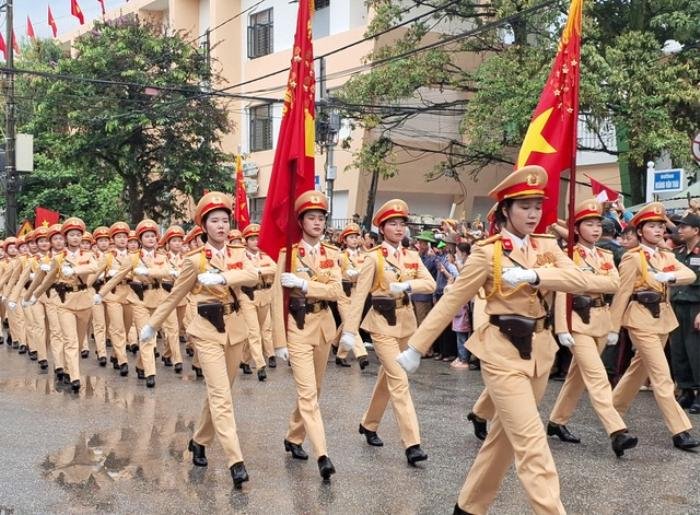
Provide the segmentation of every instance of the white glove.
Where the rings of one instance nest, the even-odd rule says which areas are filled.
[[[676,277],[675,274],[668,272],[657,272],[653,274],[653,276],[655,280],[661,283],[665,283],[674,282],[676,281]]]
[[[144,276],[148,276],[149,275],[149,271],[148,267],[143,266],[139,266],[134,269],[134,273],[138,275]]]
[[[14,311],[17,307],[17,303],[15,302],[9,301],[7,305],[10,310]]]
[[[94,305],[98,305],[102,304],[102,297],[99,293],[95,293],[93,300]]]
[[[29,301],[22,301],[21,304],[23,308],[26,308],[32,305]]]
[[[613,332],[609,332],[607,338],[606,346],[613,346],[617,344],[619,339],[619,333]]]
[[[557,336],[558,339],[560,344],[564,347],[569,348],[574,347],[575,343],[574,339],[570,333],[566,332],[567,333],[558,333]]]
[[[503,281],[512,288],[522,283],[529,283],[531,284],[537,282],[538,276],[534,270],[518,268],[511,268],[505,271],[502,276]]]
[[[30,306],[36,304],[37,300],[35,296],[33,294],[28,302],[27,300],[27,304]]]
[[[155,330],[152,326],[147,324],[142,328],[140,332],[139,337],[140,342],[144,342],[150,340],[155,336],[156,332]]]
[[[341,350],[347,351],[351,351],[354,347],[356,336],[352,333],[345,331],[343,331],[342,335],[339,342],[339,346]]]
[[[178,277],[179,273],[179,271],[175,269],[170,269],[170,271],[169,272],[171,277]]]
[[[30,272],[29,276],[29,280],[32,281],[33,281],[35,277],[35,273],[34,272]]]
[[[61,269],[61,272],[63,276],[68,277],[75,275],[75,271],[74,270],[71,266],[67,265],[63,265]]]
[[[51,269],[51,264],[49,263],[42,263],[40,266],[40,270],[42,270],[44,272],[49,272]]]
[[[104,280],[105,277],[105,273],[103,272],[99,274],[96,279],[99,280]]]
[[[289,360],[289,355],[288,348],[286,347],[281,347],[283,348],[279,348],[275,349],[275,354],[277,358],[288,362]]]
[[[359,271],[352,269],[348,269],[346,272],[347,277],[351,279],[352,279],[358,276],[359,275]]]
[[[395,295],[397,295],[409,290],[410,288],[410,283],[408,282],[392,282],[389,286],[390,292]]]
[[[415,372],[419,367],[421,360],[421,354],[413,348],[409,346],[406,350],[400,353],[395,359],[399,364],[406,372],[410,374]]]
[[[281,273],[281,283],[283,287],[288,288],[297,288],[305,292],[306,292],[308,284],[306,280],[301,279],[292,273]]]
[[[107,272],[107,276],[111,278],[112,277],[113,277],[117,274],[117,270],[115,269],[111,269]]]
[[[203,272],[198,275],[198,282],[205,286],[222,285],[226,283],[225,277],[221,274],[213,272]]]

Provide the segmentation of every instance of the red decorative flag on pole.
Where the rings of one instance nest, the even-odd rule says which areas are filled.
[[[7,58],[7,49],[4,37],[3,38],[2,33],[0,33],[0,50],[3,54],[3,58],[6,62]]]
[[[40,206],[35,208],[35,227],[48,227],[59,222],[60,216],[58,212]]]
[[[27,16],[27,35],[31,40],[36,41],[36,37],[32,22],[29,16]]]
[[[52,13],[51,8],[52,7],[48,6],[48,25],[51,27],[54,39],[56,37],[57,37],[58,30],[57,26],[56,21]]]
[[[284,102],[280,132],[278,137],[270,182],[261,225],[260,248],[276,260],[282,246],[291,247],[292,242],[297,241],[301,235],[301,230],[295,219],[293,210],[295,199],[303,192],[314,189],[315,164],[314,160],[315,146],[315,81],[312,36],[312,0],[300,0],[290,72]]]
[[[84,16],[82,11],[78,3],[78,0],[71,0],[71,15],[72,15],[78,19],[81,25],[85,24],[84,23]]]
[[[103,17],[106,13],[105,4],[104,5],[104,0],[98,0],[101,6],[101,10]]]
[[[620,197],[620,193],[607,186],[602,183],[597,181],[590,177],[591,176],[586,175],[590,182],[591,187],[593,194],[599,202],[612,202],[616,201]]]
[[[544,232],[548,226],[557,221],[561,173],[570,169],[570,185],[573,193],[575,182],[575,166],[577,127],[579,104],[580,50],[582,19],[582,0],[571,0],[567,22],[562,32],[553,66],[544,87],[519,153],[515,168],[520,168],[526,165],[540,165],[548,172],[548,181],[543,209],[543,217],[536,231]]]
[[[12,43],[13,49],[15,54],[20,54],[20,48],[18,44],[14,30],[12,32]]]
[[[236,185],[235,208],[234,217],[238,229],[242,230],[250,224],[250,219],[248,207],[248,201],[245,183],[244,181],[242,161],[241,157],[239,154],[236,159]]]

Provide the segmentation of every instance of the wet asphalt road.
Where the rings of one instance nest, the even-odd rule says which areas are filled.
[[[209,466],[205,469],[193,467],[186,446],[206,392],[203,381],[196,381],[188,363],[182,377],[159,365],[157,388],[148,391],[133,374],[124,379],[111,369],[98,367],[93,356],[81,362],[84,386],[78,396],[55,385],[52,375],[40,375],[35,363],[0,345],[0,513],[155,513],[444,514],[451,513],[458,491],[480,444],[465,417],[482,388],[481,374],[426,360],[412,380],[412,392],[421,426],[423,446],[431,458],[420,468],[408,468],[393,417],[388,410],[379,432],[386,445],[382,448],[368,447],[356,429],[372,390],[378,365],[371,352],[372,365],[362,373],[354,362],[351,369],[340,369],[330,361],[321,401],[330,455],[338,472],[329,484],[321,482],[313,456],[308,462],[293,461],[283,450],[282,442],[295,397],[291,370],[285,365],[269,371],[267,383],[259,383],[255,375],[239,375],[234,386],[237,426],[250,479],[240,491],[235,491],[218,442],[208,449]],[[605,434],[585,397],[569,426],[584,441],[579,446],[549,440],[560,475],[563,502],[569,513],[624,514],[700,514],[700,455],[675,451],[650,392],[641,392],[626,419],[631,431],[641,439],[639,447],[616,460]],[[523,491],[511,469],[491,513],[518,514],[529,512]],[[553,403],[561,383],[551,381],[541,410],[545,418]]]

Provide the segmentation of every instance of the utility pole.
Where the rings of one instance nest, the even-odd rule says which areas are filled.
[[[340,127],[340,119],[338,110],[331,105],[332,99],[328,98],[326,84],[326,64],[325,57],[321,57],[319,64],[319,98],[318,105],[319,109],[316,115],[316,140],[326,152],[325,174],[326,182],[326,192],[329,204],[328,217],[330,223],[332,224],[333,208],[333,194],[334,184],[337,174],[337,169],[334,163],[334,148],[337,142],[337,138]]]
[[[5,180],[6,202],[6,234],[10,236],[16,234],[17,218],[17,198],[18,182],[15,164],[15,110],[14,71],[13,24],[13,0],[6,0],[4,7],[6,12],[6,37],[5,37],[7,53],[6,68],[8,69],[5,80],[5,95],[6,99],[5,110]]]

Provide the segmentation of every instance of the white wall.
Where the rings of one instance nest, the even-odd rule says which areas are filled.
[[[199,0],[199,27],[198,34],[204,34],[206,30],[210,28],[210,0]]]

